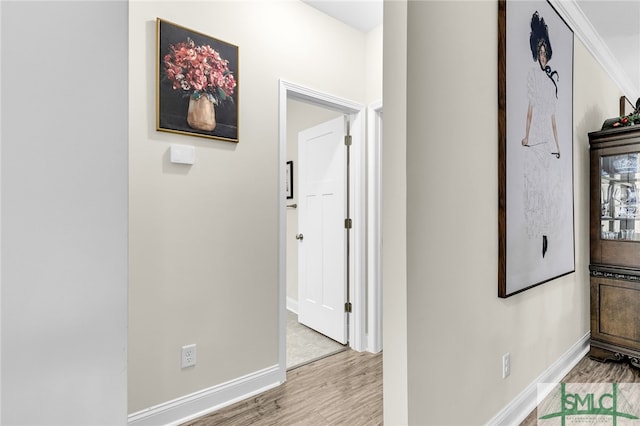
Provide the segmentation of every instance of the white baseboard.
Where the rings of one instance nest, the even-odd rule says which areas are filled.
[[[538,395],[538,384],[547,383],[559,383],[566,374],[586,355],[589,350],[590,333],[587,333],[555,362],[539,376],[529,385],[513,400],[495,416],[487,422],[487,425],[495,426],[520,424],[533,410],[537,405],[538,397],[543,397],[547,395]]]
[[[205,415],[224,407],[258,394],[281,384],[281,374],[278,364],[231,381],[161,404],[149,408],[129,415],[128,420],[128,425],[142,426],[177,425]]]
[[[295,299],[288,297],[287,296],[286,304],[286,308],[296,314],[298,314],[298,301]]]

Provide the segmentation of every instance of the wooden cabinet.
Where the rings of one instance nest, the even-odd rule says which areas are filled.
[[[627,358],[634,365],[640,368],[640,202],[640,125],[625,127],[589,133],[590,149],[590,276],[591,340],[590,357],[601,360],[619,360]]]

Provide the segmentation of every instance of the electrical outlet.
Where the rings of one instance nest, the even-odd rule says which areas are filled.
[[[181,354],[181,368],[185,368],[195,366],[196,362],[196,344],[190,344],[192,345],[183,346]]]
[[[510,374],[510,353],[505,353],[502,357],[502,377],[503,379],[507,378]]]

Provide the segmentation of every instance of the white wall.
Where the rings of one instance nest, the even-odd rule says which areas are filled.
[[[278,204],[287,200],[278,200],[278,78],[359,102],[365,103],[365,35],[352,29],[298,1],[267,1],[163,2],[131,1],[129,9],[130,113],[130,248],[129,329],[129,413],[137,412],[278,364]],[[239,134],[240,142],[236,144],[155,131],[155,22],[156,16],[239,46]],[[167,163],[167,149],[172,142],[195,146],[196,160],[194,166],[178,166]],[[180,370],[179,360],[180,346],[192,343],[198,344],[198,362],[194,369]]]
[[[409,2],[404,27],[401,15],[388,20],[385,12],[385,161],[395,161],[385,167],[385,204],[391,187],[407,196],[406,232],[403,240],[396,237],[391,248],[385,239],[384,253],[407,250],[406,299],[397,301],[396,285],[402,290],[402,280],[388,282],[389,273],[385,272],[385,307],[389,306],[388,294],[394,294],[393,317],[385,310],[385,396],[408,392],[406,399],[385,399],[385,423],[393,424],[484,424],[589,331],[588,220],[588,132],[599,129],[604,119],[616,115],[620,92],[581,44],[576,40],[574,67],[574,183],[576,272],[504,300],[497,297],[498,236],[497,139],[497,1],[444,2]],[[403,96],[387,97],[393,86],[402,90],[399,74],[388,73],[388,49],[406,28],[407,38],[406,121],[389,119],[390,112],[404,109]],[[402,322],[407,315],[407,345],[403,348],[389,347],[389,337],[405,331]],[[501,355],[511,352],[511,376],[501,379]],[[383,227],[401,231],[401,219],[385,215]],[[401,166],[403,157],[406,161],[407,187],[402,187],[402,172],[395,169],[388,175],[389,167]],[[392,53],[402,68],[400,52]],[[453,206],[443,216],[441,206]],[[406,126],[406,145],[401,137]],[[398,135],[393,145],[388,142]],[[385,259],[385,269],[391,260]],[[402,376],[392,381],[386,378]]]
[[[1,2],[2,97],[1,134],[1,222],[2,265],[1,288],[1,387],[2,425],[113,425],[126,423],[127,229],[127,36],[127,3],[118,1],[66,2]]]
[[[368,104],[382,100],[383,84],[382,86],[383,76],[383,24],[369,31],[366,35],[366,72],[365,76],[366,80],[366,100]]]

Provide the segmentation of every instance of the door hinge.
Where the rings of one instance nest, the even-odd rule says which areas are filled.
[[[348,313],[352,313],[352,303],[350,302],[346,302],[345,305],[345,312]]]
[[[345,135],[345,145],[347,146],[351,146],[352,144],[352,139],[351,135]]]
[[[346,219],[345,220],[345,229],[352,229],[352,219],[348,218]]]

